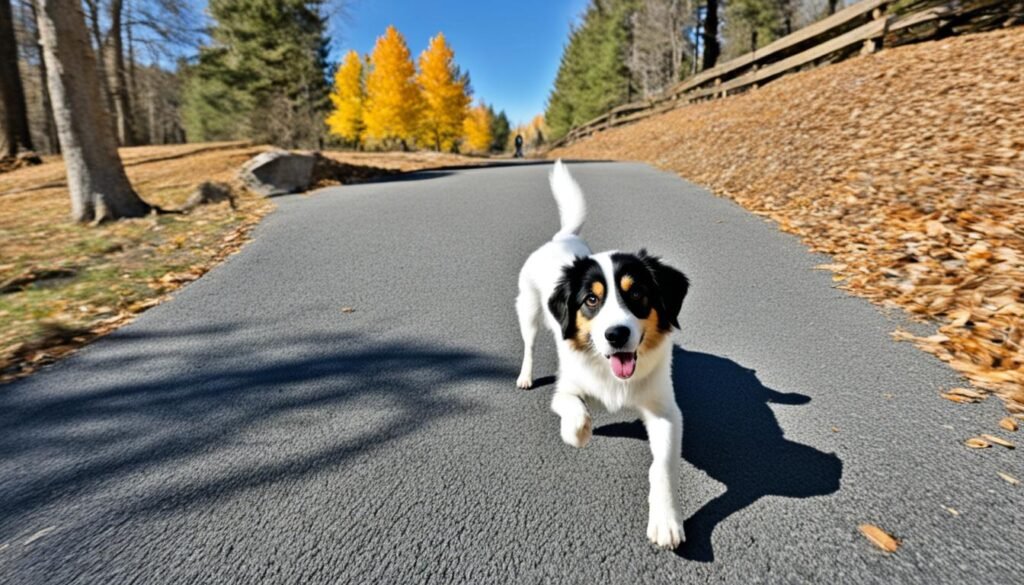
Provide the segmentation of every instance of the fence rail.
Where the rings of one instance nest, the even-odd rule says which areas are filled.
[[[863,0],[761,48],[711,68],[678,83],[653,98],[620,105],[589,121],[573,128],[564,136],[551,144],[550,148],[560,147],[599,131],[637,121],[696,101],[718,98],[754,88],[787,74],[820,64],[838,61],[859,53],[872,53],[885,45],[897,45],[929,39],[941,34],[953,34],[1017,23],[1024,17],[1024,2],[1017,0],[958,0],[907,2],[892,0]],[[886,10],[890,5],[902,9],[897,15]],[[919,34],[920,29],[928,29],[924,35]]]

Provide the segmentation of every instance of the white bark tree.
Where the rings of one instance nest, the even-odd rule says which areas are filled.
[[[48,82],[58,134],[65,162],[72,209],[72,219],[79,222],[100,222],[126,217],[139,217],[154,209],[139,197],[131,187],[119,156],[111,122],[102,98],[96,59],[89,40],[80,0],[38,0],[37,21],[48,77]]]

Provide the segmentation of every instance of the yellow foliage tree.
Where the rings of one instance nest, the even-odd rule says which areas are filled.
[[[355,50],[350,50],[345,56],[335,75],[334,86],[329,98],[335,107],[326,120],[329,132],[357,146],[361,143],[365,127],[363,120],[363,109],[365,97],[362,60]]]
[[[461,73],[454,61],[454,52],[447,43],[443,33],[439,33],[429,41],[428,47],[419,57],[419,74],[417,78],[423,97],[423,110],[420,129],[421,143],[432,146],[436,150],[451,150],[460,137],[470,101],[469,95],[468,76]]]
[[[482,102],[476,106],[470,109],[463,124],[463,131],[465,139],[464,143],[467,151],[472,152],[487,152],[490,147],[492,139],[490,127],[491,125],[490,115],[485,105]]]
[[[404,146],[415,139],[420,117],[422,99],[416,81],[416,73],[409,49],[404,39],[394,26],[389,26],[384,35],[378,38],[369,60],[370,70],[366,77],[366,100],[363,114],[367,138],[387,144],[401,141]]]

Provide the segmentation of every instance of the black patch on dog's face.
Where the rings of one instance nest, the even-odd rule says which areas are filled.
[[[679,328],[678,316],[689,287],[688,278],[681,272],[662,263],[658,257],[649,255],[645,249],[636,254],[616,253],[611,257],[615,274],[615,286],[628,309],[640,319],[647,319],[652,308],[656,311],[660,329],[666,331],[673,327]]]
[[[608,284],[598,263],[590,257],[577,257],[573,263],[563,269],[563,274],[548,302],[548,309],[559,323],[561,327],[563,339],[574,339],[580,331],[577,321],[578,315],[587,320],[592,319],[600,310],[608,294]]]

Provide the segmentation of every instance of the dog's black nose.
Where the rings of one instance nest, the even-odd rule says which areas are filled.
[[[606,330],[605,335],[606,339],[613,348],[617,349],[623,347],[629,339],[630,335],[630,331],[628,327],[624,326],[615,326]]]

